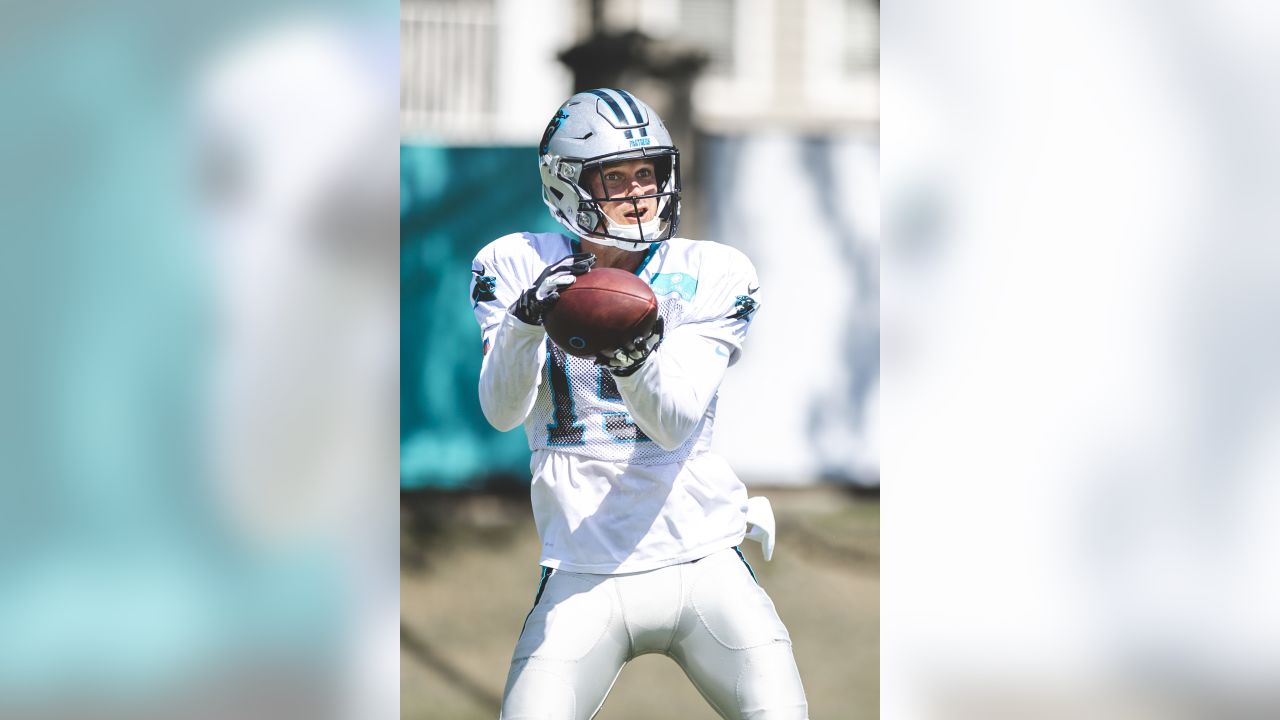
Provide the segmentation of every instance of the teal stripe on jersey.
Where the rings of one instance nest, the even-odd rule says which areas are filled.
[[[645,256],[635,271],[635,275],[639,276],[641,272],[647,265],[652,258],[656,253],[660,244],[654,241],[650,246]]]
[[[650,246],[640,264],[634,272],[638,277],[642,271],[657,252],[660,243],[654,241]],[[568,241],[572,253],[579,253],[583,251],[580,238],[574,237],[570,237],[566,235],[564,236]]]

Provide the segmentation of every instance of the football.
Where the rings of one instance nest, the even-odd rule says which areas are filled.
[[[649,332],[657,320],[658,308],[656,297],[649,285],[633,273],[615,268],[600,268],[579,276],[574,283],[561,291],[559,300],[544,318],[544,327],[551,340],[567,353],[579,357],[593,357],[602,350],[615,349]]]

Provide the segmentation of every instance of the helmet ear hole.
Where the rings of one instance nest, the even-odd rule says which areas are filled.
[[[554,187],[548,187],[549,192],[554,195],[557,201],[562,201],[565,197],[563,193],[558,189]]]

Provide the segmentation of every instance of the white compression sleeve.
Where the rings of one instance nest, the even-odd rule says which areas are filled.
[[[729,350],[722,341],[699,333],[694,324],[674,328],[661,345],[634,374],[628,377],[617,377],[615,382],[635,422],[645,434],[665,450],[674,450],[687,440],[703,417],[723,378],[729,362]]]
[[[493,334],[489,351],[484,356],[480,372],[479,395],[482,410],[489,423],[499,431],[508,431],[522,424],[535,403],[544,359],[544,346],[545,332],[542,326],[525,324],[507,312]]]

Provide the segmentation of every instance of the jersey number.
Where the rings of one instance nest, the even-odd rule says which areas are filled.
[[[548,339],[548,372],[553,408],[553,422],[547,425],[549,445],[556,446],[584,445],[585,424],[577,418],[565,353]],[[651,441],[632,420],[628,411],[602,412],[604,432],[616,442],[621,443],[647,442]],[[601,399],[622,404],[623,400],[611,374],[602,367],[598,369],[598,394]]]

